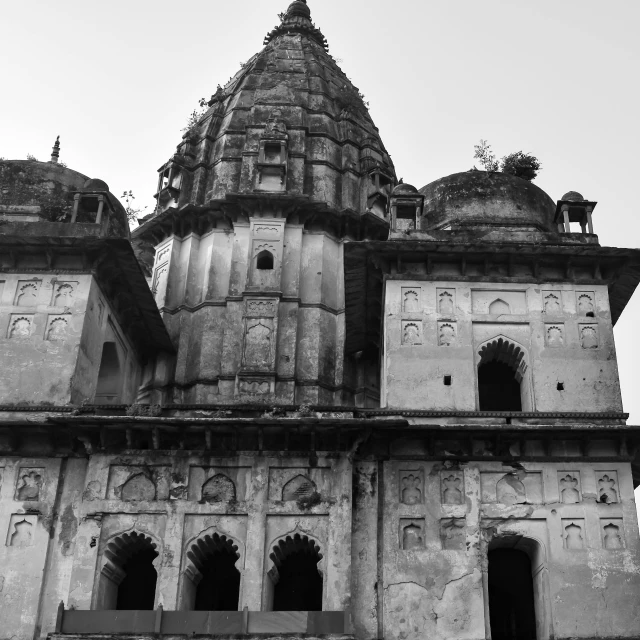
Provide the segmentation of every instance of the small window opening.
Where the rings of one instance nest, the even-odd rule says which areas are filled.
[[[396,229],[401,230],[414,230],[416,227],[416,210],[414,206],[400,205],[396,209]]]
[[[202,578],[197,586],[194,611],[238,611],[240,580],[240,573],[236,567],[237,555],[232,549],[224,548],[208,555],[203,563],[201,568]]]
[[[590,311],[586,313],[586,317],[594,318],[595,316],[594,312],[592,311]]]
[[[444,385],[447,386],[451,386],[452,382],[452,376],[450,375],[445,375],[444,378]]]
[[[81,197],[78,206],[78,210],[76,218],[76,222],[95,223],[99,206],[99,202],[98,197],[85,196]]]
[[[125,576],[119,586],[116,609],[121,610],[153,610],[154,605],[157,577],[157,573],[152,563],[158,554],[154,549],[148,548],[139,551],[129,559],[123,567]]]
[[[272,253],[267,250],[264,250],[257,254],[256,268],[262,270],[272,270],[274,267],[274,258]]]
[[[115,342],[105,342],[103,346],[102,354],[95,397],[95,403],[117,404],[119,400],[119,396],[122,385],[121,368],[120,362]]]
[[[492,640],[536,640],[536,624],[533,582],[531,570],[531,562],[528,555],[521,550],[500,548],[489,551],[488,585],[491,634]]]
[[[281,146],[278,144],[265,144],[264,149],[264,162],[269,163],[277,164],[281,163]]]
[[[307,537],[297,534],[279,542],[270,555],[274,565],[269,573],[273,586],[273,611],[322,611],[323,578],[319,570],[318,565],[322,557],[319,548],[315,542]]]
[[[563,391],[564,389],[564,383],[562,382],[558,382],[557,385],[557,390],[559,391]]]

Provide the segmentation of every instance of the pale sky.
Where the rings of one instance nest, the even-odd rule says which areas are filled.
[[[371,114],[394,161],[397,174],[418,188],[440,177],[472,167],[474,146],[481,138],[489,140],[498,157],[520,149],[538,156],[544,168],[535,182],[555,200],[571,189],[598,203],[593,221],[602,245],[640,247],[640,222],[635,174],[640,150],[640,37],[640,3],[636,0],[499,0],[439,2],[360,0],[308,0],[314,21],[328,39],[331,53],[370,103]],[[287,0],[247,0],[243,2],[140,0],[101,2],[81,0],[35,1],[3,5],[0,156],[8,159],[25,158],[28,153],[47,161],[56,135],[61,134],[61,161],[88,176],[105,180],[116,195],[131,188],[138,204],[152,207],[158,167],[174,152],[189,113],[239,69],[240,64],[261,49],[264,36],[279,22],[276,14],[286,10]],[[615,329],[625,410],[631,413],[630,424],[640,424],[640,332],[636,326],[640,313],[640,294],[638,290]]]

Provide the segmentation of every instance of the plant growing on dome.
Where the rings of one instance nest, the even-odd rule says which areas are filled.
[[[491,149],[491,147],[486,140],[480,140],[480,144],[474,145],[475,154],[474,152],[474,159],[478,160],[481,165],[483,166],[485,171],[492,172],[497,172],[499,169],[499,164]]]
[[[133,224],[137,225],[139,219],[148,207],[146,206],[141,208],[133,206],[133,201],[135,197],[130,189],[128,192],[124,191],[121,197],[124,201],[126,215],[130,226]]]
[[[502,158],[501,163],[501,172],[530,181],[536,177],[541,168],[539,160],[532,155],[519,151],[510,154]]]

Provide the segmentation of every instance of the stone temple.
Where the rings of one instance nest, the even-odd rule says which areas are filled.
[[[265,39],[264,46],[208,103],[208,109],[159,170],[156,210],[130,235],[126,212],[105,183],[59,164],[57,144],[50,162],[0,161],[0,636],[1,640],[229,637],[419,640],[535,640],[640,638],[640,547],[633,489],[640,481],[640,428],[625,424],[612,330],[640,279],[640,251],[601,246],[593,229],[594,202],[571,190],[556,202],[532,183],[503,173],[468,171],[441,178],[419,189],[401,182],[357,89],[338,67],[304,0],[296,0]]]

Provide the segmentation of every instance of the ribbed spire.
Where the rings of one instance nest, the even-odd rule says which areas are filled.
[[[326,50],[328,50],[328,45],[326,39],[320,30],[312,24],[310,10],[305,0],[295,0],[289,6],[285,14],[280,14],[281,24],[273,29],[265,38],[264,44],[268,44],[277,36],[289,33],[302,33],[314,40]]]
[[[50,162],[54,163],[58,163],[59,156],[60,150],[60,144],[59,140],[60,136],[58,135],[52,149],[51,159]]]

